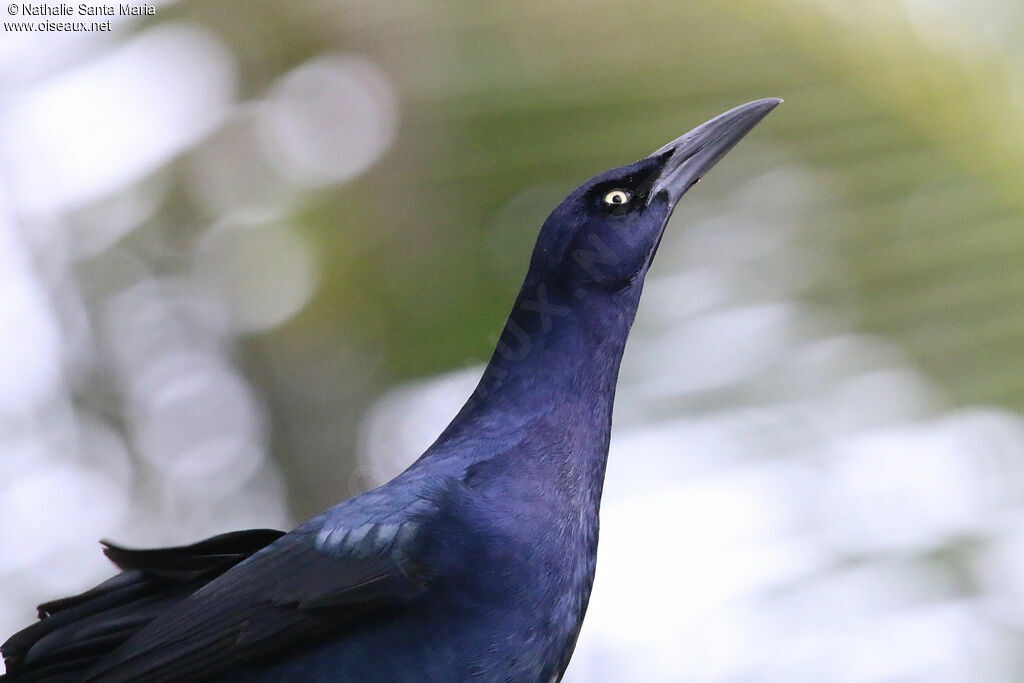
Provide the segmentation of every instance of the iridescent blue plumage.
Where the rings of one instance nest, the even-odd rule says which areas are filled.
[[[269,531],[243,532],[183,548],[141,552],[110,547],[107,554],[125,571],[87,594],[41,607],[46,617],[2,646],[10,683],[26,681],[550,681],[559,679],[568,664],[588,602],[595,571],[599,512],[618,369],[647,272],[677,200],[780,101],[755,101],[721,115],[636,163],[601,174],[573,191],[543,225],[527,274],[489,365],[472,397],[439,438],[409,469],[384,486],[342,503],[284,535]]]

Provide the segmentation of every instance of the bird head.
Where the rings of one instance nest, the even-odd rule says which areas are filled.
[[[739,106],[708,121],[638,161],[600,174],[574,190],[552,213],[543,226],[532,259],[526,287],[538,282],[550,283],[563,294],[580,299],[594,292],[617,292],[641,282],[651,263],[672,212],[683,195],[741,139],[783,100],[767,97]]]

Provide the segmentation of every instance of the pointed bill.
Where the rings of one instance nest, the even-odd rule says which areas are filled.
[[[665,158],[664,165],[649,195],[649,202],[663,194],[667,196],[668,202],[672,205],[769,113],[784,100],[777,98],[764,98],[738,106],[710,120],[657,150],[650,156]]]

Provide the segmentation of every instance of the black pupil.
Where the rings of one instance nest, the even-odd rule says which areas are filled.
[[[612,199],[612,203],[616,204],[620,204],[624,203],[625,199],[623,194],[619,192],[613,194]]]

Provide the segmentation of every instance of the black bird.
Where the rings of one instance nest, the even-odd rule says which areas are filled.
[[[597,175],[572,192],[544,222],[523,284],[494,353],[474,394],[436,441],[411,467],[387,484],[335,506],[292,531],[252,530],[223,534],[186,547],[133,551],[107,543],[104,552],[122,572],[85,593],[39,606],[40,620],[0,645],[7,669],[5,683],[36,681],[149,681],[558,681],[566,669],[585,614],[595,570],[599,512],[618,369],[646,275],[671,213],[682,195],[782,100],[764,98],[727,111],[635,163]]]

